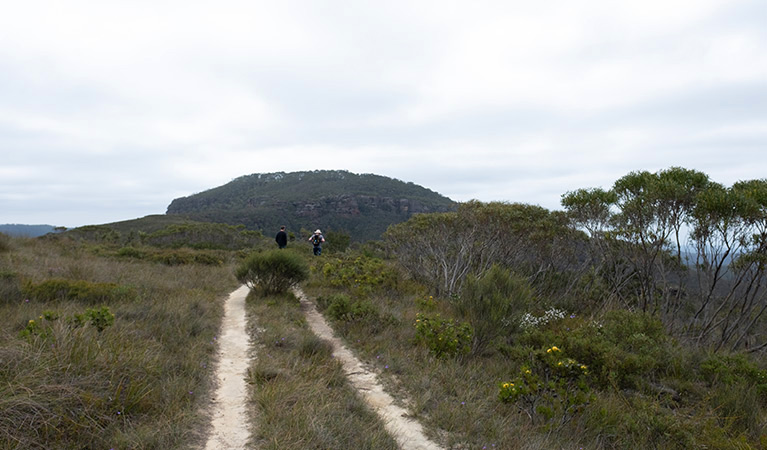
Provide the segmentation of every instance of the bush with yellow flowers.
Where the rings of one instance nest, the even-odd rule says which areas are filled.
[[[590,401],[589,370],[587,366],[567,356],[562,348],[554,346],[535,351],[532,356],[532,364],[521,368],[518,376],[512,380],[500,384],[498,397],[500,401],[513,404],[521,411],[526,413],[533,423],[552,422],[556,419],[555,425],[564,425]]]

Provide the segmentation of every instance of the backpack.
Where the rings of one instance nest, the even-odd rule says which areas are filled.
[[[313,245],[317,246],[320,245],[321,241],[321,235],[317,234],[315,234],[312,239],[312,241]]]

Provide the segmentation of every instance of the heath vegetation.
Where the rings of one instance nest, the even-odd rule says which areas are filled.
[[[341,246],[314,258],[308,245],[304,252],[274,251],[272,239],[228,225],[206,227],[175,223],[146,232],[96,228],[85,234],[31,240],[0,237],[0,333],[0,447],[17,448],[185,448],[205,433],[204,409],[212,376],[208,369],[221,316],[221,299],[241,281],[254,286],[247,305],[257,356],[249,370],[255,448],[397,448],[380,423],[349,386],[327,343],[311,335],[290,287],[300,282],[336,331],[420,423],[430,438],[445,448],[679,448],[767,448],[767,369],[763,357],[767,344],[767,180],[742,181],[728,188],[691,169],[672,168],[655,172],[631,172],[608,189],[587,188],[563,194],[561,212],[524,204],[467,202],[452,211],[418,215],[390,227],[381,240],[360,244],[335,235]]]

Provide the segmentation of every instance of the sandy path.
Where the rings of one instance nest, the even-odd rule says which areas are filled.
[[[393,398],[384,391],[375,374],[365,369],[361,363],[343,344],[340,339],[335,337],[332,330],[314,305],[300,289],[295,289],[295,293],[299,298],[308,322],[312,331],[321,338],[330,341],[334,347],[333,355],[341,362],[346,373],[352,384],[361,394],[365,400],[383,420],[387,431],[391,433],[402,449],[411,450],[437,450],[441,448],[426,438],[419,423],[408,418],[406,410],[394,404]]]
[[[244,285],[230,294],[226,302],[222,330],[218,338],[219,352],[219,359],[216,371],[218,386],[214,396],[214,408],[211,432],[205,450],[226,450],[245,449],[249,434],[246,410],[247,388],[245,379],[249,362],[249,337],[246,330],[246,320],[245,301],[250,289]]]

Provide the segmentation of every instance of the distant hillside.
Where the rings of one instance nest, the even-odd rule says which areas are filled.
[[[390,224],[406,221],[413,214],[453,210],[456,204],[452,200],[421,186],[382,176],[370,174],[355,174],[345,171],[313,171],[309,172],[254,174],[240,177],[224,185],[193,195],[173,200],[167,210],[167,215],[182,215],[191,219],[236,225],[243,224],[249,229],[261,230],[268,235],[277,231],[280,225],[285,225],[292,231],[323,229],[348,232],[355,240],[378,239]]]
[[[13,236],[37,237],[56,231],[56,227],[49,225],[36,225],[14,224],[0,224],[0,233],[2,233]]]

